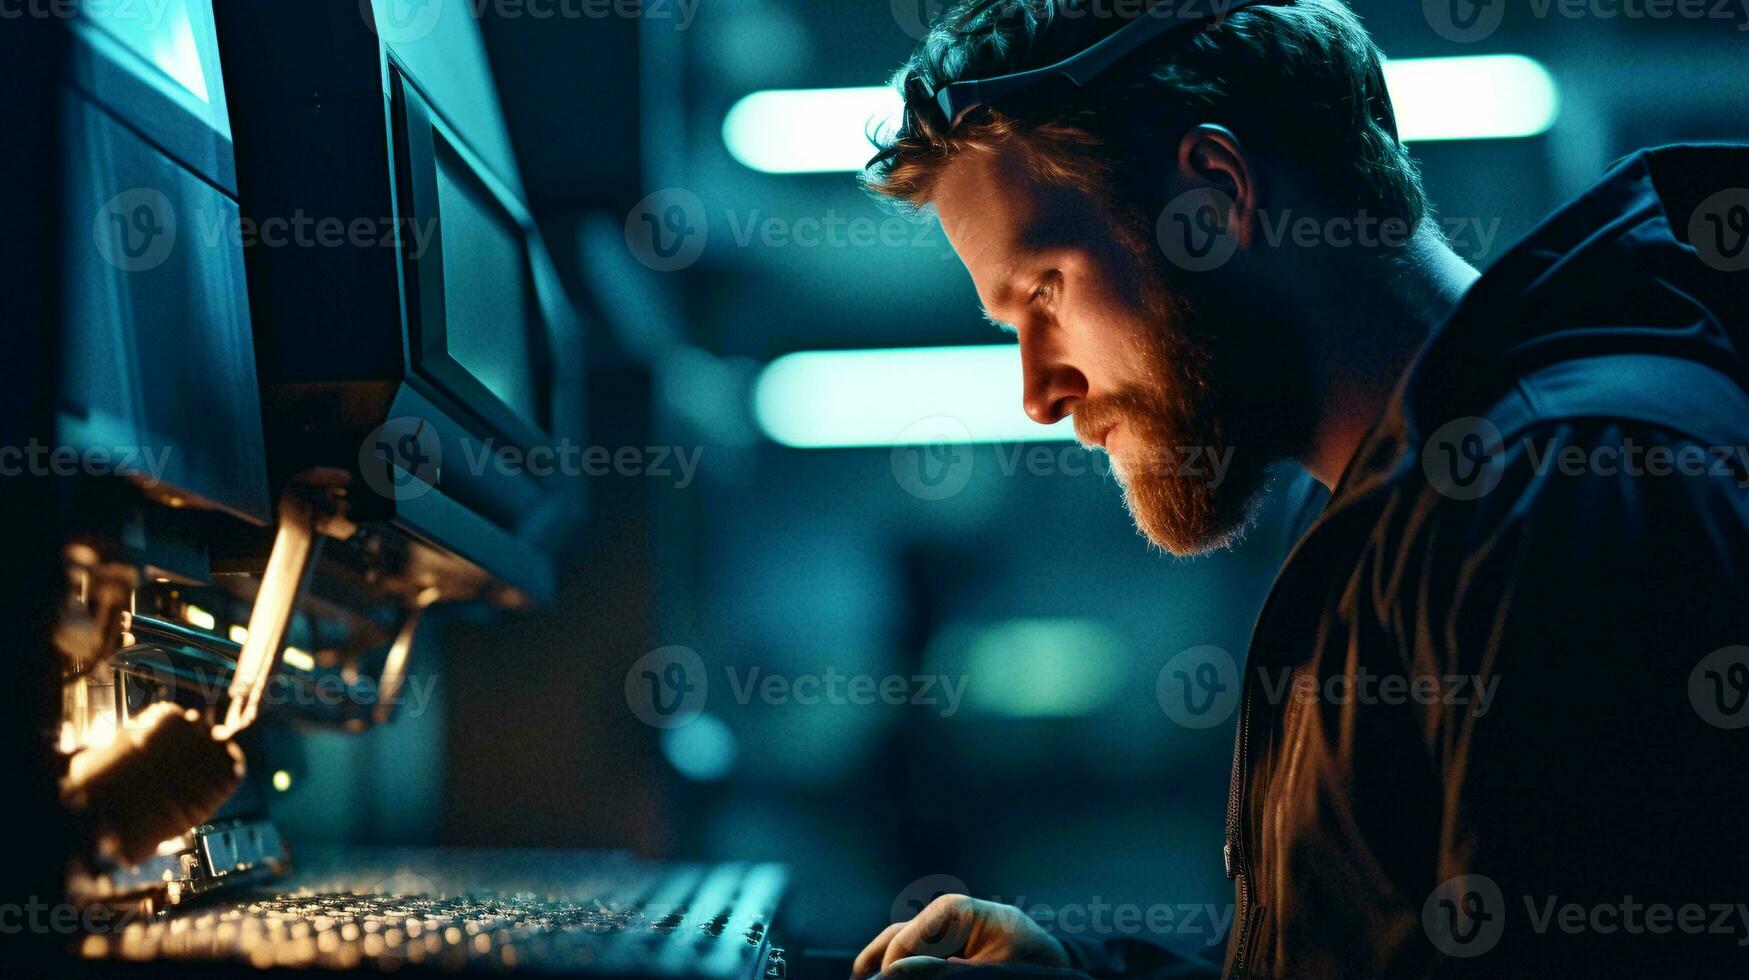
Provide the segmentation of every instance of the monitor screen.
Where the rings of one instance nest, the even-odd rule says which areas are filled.
[[[446,343],[448,354],[518,416],[539,427],[546,422],[537,400],[544,387],[537,383],[532,333],[543,325],[531,286],[524,233],[459,153],[440,137],[435,148],[437,196],[441,221]]]
[[[139,78],[222,134],[229,134],[216,35],[210,0],[157,0],[151,3],[90,3],[81,8],[82,23],[95,29],[89,39],[107,48],[112,59],[125,65]]]

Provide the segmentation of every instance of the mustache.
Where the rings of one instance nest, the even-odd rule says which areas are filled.
[[[1087,449],[1100,449],[1100,438],[1118,424],[1128,424],[1131,429],[1151,429],[1150,421],[1158,410],[1153,407],[1154,401],[1142,390],[1132,389],[1094,398],[1083,399],[1077,406],[1072,418],[1072,424],[1077,440]]]

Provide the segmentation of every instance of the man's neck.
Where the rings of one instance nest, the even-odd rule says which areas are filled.
[[[1429,334],[1450,315],[1480,273],[1453,252],[1432,227],[1425,224],[1388,269],[1348,270],[1348,278],[1332,277],[1335,288],[1320,299],[1310,323],[1312,374],[1317,409],[1310,442],[1301,462],[1317,481],[1333,491],[1363,440],[1387,406],[1402,375]],[[1360,261],[1373,262],[1378,257],[1355,254]]]

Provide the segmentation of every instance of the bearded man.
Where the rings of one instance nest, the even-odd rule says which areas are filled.
[[[1261,612],[1245,667],[1223,857],[1237,892],[1224,969],[1229,976],[1630,975],[1674,966],[1699,976],[1749,961],[1749,846],[1741,808],[1749,793],[1749,393],[1749,149],[1725,146],[1671,147],[1632,154],[1479,275],[1446,244],[1398,130],[1377,47],[1342,0],[1159,3],[1127,20],[1098,15],[1079,0],[967,0],[946,9],[896,78],[906,112],[863,176],[881,197],[937,217],[976,285],[986,315],[1019,339],[1027,414],[1043,425],[1071,416],[1078,439],[1109,454],[1140,532],[1176,556],[1222,548],[1244,532],[1275,464],[1296,460],[1331,496],[1290,555]],[[1199,965],[1128,937],[1056,937],[1013,908],[950,894],[882,932],[856,960],[855,975],[915,976],[967,963],[1121,976],[1196,971]],[[1232,461],[1221,480],[1179,466],[1189,449]],[[1307,217],[1315,235],[1281,235]]]

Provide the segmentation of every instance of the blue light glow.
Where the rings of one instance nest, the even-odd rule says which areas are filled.
[[[735,736],[720,718],[707,713],[680,727],[664,730],[660,739],[660,746],[669,763],[683,776],[696,782],[710,782],[722,779],[731,772],[737,754]]]
[[[887,87],[862,87],[854,88],[779,90],[757,91],[739,100],[729,111],[723,123],[723,139],[734,158],[752,169],[773,173],[852,171],[859,170],[875,152],[868,138],[869,123],[890,127],[898,120],[899,105],[896,93]]]
[[[999,345],[796,353],[778,359],[764,369],[754,388],[754,414],[761,429],[776,442],[796,449],[907,445],[1073,440],[1072,426],[1068,419],[1047,427],[1033,422],[1021,408],[1022,376],[1018,345]]]
[[[1407,142],[1447,140],[1524,138],[1549,131],[1559,114],[1559,94],[1554,78],[1541,64],[1522,55],[1499,55],[1395,60],[1385,63],[1386,82],[1398,111],[1400,136]]]
[[[947,628],[930,644],[925,669],[943,676],[965,678],[967,707],[975,713],[1008,718],[1063,718],[1085,716],[1102,708],[1118,693],[1123,672],[1131,660],[1122,639],[1108,627],[1094,620],[1063,618],[1023,618],[976,626],[959,625]]]
[[[1383,68],[1392,97],[1404,141],[1523,138],[1547,132],[1559,115],[1559,94],[1554,78],[1541,63],[1520,55],[1499,55],[1389,60]],[[755,170],[772,173],[841,172],[861,170],[874,152],[867,135],[872,125],[890,132],[901,116],[900,98],[892,88],[879,86],[823,89],[760,90],[743,97],[729,110],[722,129],[726,147],[739,162]]]

